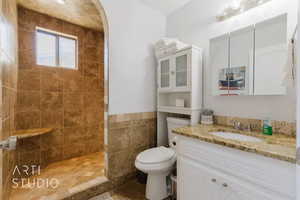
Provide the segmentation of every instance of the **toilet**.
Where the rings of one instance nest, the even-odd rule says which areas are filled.
[[[168,197],[166,177],[170,174],[172,170],[175,166],[174,165],[176,161],[176,152],[175,148],[176,144],[176,140],[175,136],[172,132],[172,129],[190,125],[190,120],[187,119],[167,117],[168,133],[168,139],[170,148],[165,147],[163,146],[149,149],[142,152],[136,157],[135,164],[136,168],[145,173],[148,174],[146,189],[146,198],[150,200],[160,200],[164,199]]]

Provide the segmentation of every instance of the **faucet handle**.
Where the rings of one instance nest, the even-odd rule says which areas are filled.
[[[254,125],[250,124],[247,124],[245,131],[246,130],[250,132],[253,130]]]
[[[248,124],[246,127],[247,132],[248,131],[251,131],[252,127],[251,124]]]
[[[235,129],[239,129],[241,125],[241,123],[237,121],[233,121],[233,126]]]

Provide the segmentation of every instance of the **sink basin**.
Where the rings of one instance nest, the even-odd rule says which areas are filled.
[[[250,136],[240,134],[236,133],[226,132],[210,132],[209,134],[220,137],[227,139],[229,139],[245,142],[261,142],[262,140],[258,138]]]

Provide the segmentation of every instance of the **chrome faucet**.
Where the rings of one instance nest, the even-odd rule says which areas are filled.
[[[242,126],[244,125],[240,123],[242,122],[234,121],[233,122],[233,128],[239,130],[247,131],[251,132],[252,130],[252,125],[250,124],[245,125],[247,126]]]
[[[241,123],[237,121],[234,121],[233,124],[234,129],[240,130],[241,128]]]

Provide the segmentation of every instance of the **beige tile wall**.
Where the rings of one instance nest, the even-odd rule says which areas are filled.
[[[104,85],[104,34],[88,29],[42,14],[20,7],[18,8],[19,42],[19,79],[17,105],[17,112],[15,117],[17,130],[40,128],[54,128],[54,131],[50,134],[24,140],[19,143],[18,160],[18,165],[31,164],[40,164],[43,166],[53,162],[83,155],[94,152],[100,151],[104,149]],[[41,66],[35,65],[35,30],[36,26],[76,36],[78,37],[79,57],[78,70]]]
[[[0,85],[1,107],[1,124],[0,141],[6,139],[13,134],[14,130],[14,120],[15,106],[17,90],[17,72],[18,68],[17,55],[17,17],[16,0],[0,0],[0,59],[1,81]],[[16,156],[15,151],[4,151],[0,150],[0,199],[7,200],[9,195],[12,175],[13,167],[16,161]]]
[[[112,180],[122,177],[128,176],[136,171],[134,164],[137,154],[146,149],[156,146],[156,112],[148,112],[146,113],[136,113],[117,115],[109,115],[109,130],[106,149],[108,166],[108,177]]]

